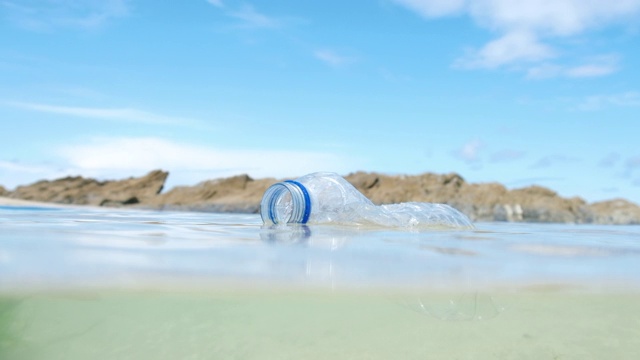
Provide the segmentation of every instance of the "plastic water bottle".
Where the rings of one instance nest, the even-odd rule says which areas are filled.
[[[471,221],[462,213],[448,205],[442,204],[413,202],[385,205],[375,205],[352,185],[338,174],[326,172],[319,172],[306,175],[295,180],[288,180],[274,184],[265,191],[261,203],[261,216],[265,225],[282,224],[317,224],[328,223],[344,225],[364,225],[412,229],[442,227],[455,228],[473,228]]]

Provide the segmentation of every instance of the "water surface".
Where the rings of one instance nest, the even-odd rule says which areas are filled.
[[[465,359],[635,359],[640,349],[640,227],[542,224],[478,223],[475,230],[406,232],[389,229],[323,226],[263,228],[258,215],[247,215],[64,208],[0,207],[0,359],[161,359],[262,358]]]

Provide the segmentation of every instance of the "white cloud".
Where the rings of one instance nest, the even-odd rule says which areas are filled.
[[[333,67],[338,67],[342,66],[347,65],[354,62],[355,60],[354,58],[342,55],[332,50],[328,49],[319,49],[314,52],[314,56],[318,59]]]
[[[460,14],[465,14],[470,17],[480,26],[498,34],[497,39],[491,41],[479,49],[456,61],[455,66],[470,68],[493,68],[531,63],[539,63],[557,55],[550,46],[544,43],[549,39],[579,35],[587,31],[618,23],[631,22],[637,19],[640,14],[640,0],[523,0],[519,1],[507,0],[393,0],[424,17],[431,18]],[[540,78],[561,75],[571,77],[589,77],[606,75],[618,70],[614,66],[603,64],[586,64],[580,66],[556,69],[547,64],[546,66],[530,66],[527,76]]]
[[[255,178],[272,177],[278,178],[295,177],[317,171],[332,171],[344,174],[355,170],[348,159],[333,153],[308,151],[227,149],[179,142],[153,137],[107,137],[90,139],[85,142],[62,145],[52,149],[51,154],[58,157],[43,164],[31,164],[14,161],[0,161],[0,184],[10,189],[20,185],[29,184],[42,179],[55,179],[66,176],[81,176],[99,179],[120,179],[132,176],[141,176],[155,169],[161,169],[171,172],[166,184],[166,189],[179,185],[192,185],[204,180],[237,175],[245,173]]]
[[[557,165],[562,164],[566,165],[567,164],[575,163],[580,161],[579,159],[574,157],[570,157],[566,155],[560,154],[554,154],[552,155],[544,156],[531,166],[531,168],[546,168]]]
[[[132,122],[155,124],[177,124],[194,123],[194,120],[183,118],[166,116],[146,111],[129,108],[101,108],[83,107],[63,106],[37,103],[9,102],[5,104],[26,110],[54,114],[66,115],[70,116],[86,118],[93,118],[106,120]]]
[[[585,78],[605,76],[613,73],[618,70],[618,61],[619,57],[614,55],[605,55],[588,59],[579,65],[569,66],[562,66],[557,64],[545,63],[532,66],[527,71],[527,78],[534,79],[541,79],[555,77]]]
[[[570,77],[595,77],[607,75],[612,73],[616,71],[616,68],[614,67],[602,65],[585,65],[581,66],[578,66],[567,70],[567,75]]]
[[[477,139],[473,139],[464,144],[461,148],[454,152],[454,155],[465,161],[470,163],[475,162],[479,160],[479,154],[481,150],[484,146],[484,144],[481,140]]]
[[[393,0],[427,18],[437,17],[462,13],[466,13],[480,25],[490,29],[505,32],[510,32],[514,30],[526,30],[538,33],[561,36],[573,35],[594,27],[601,26],[614,21],[630,18],[640,12],[640,0],[523,0],[517,1],[505,0]]]
[[[159,168],[170,171],[171,186],[177,184],[191,184],[207,179],[224,176],[230,176],[246,173],[253,177],[277,177],[298,176],[306,173],[323,170],[339,172],[354,171],[348,167],[345,159],[334,154],[305,151],[225,149],[177,142],[159,138],[147,137],[149,138],[102,138],[92,139],[88,142],[60,147],[56,152],[63,158],[70,168],[83,175],[104,178],[125,177],[142,174],[150,170]]]
[[[530,79],[544,79],[556,77],[560,76],[565,73],[566,69],[565,67],[556,64],[546,63],[541,64],[532,66],[528,69],[526,73],[526,77]]]
[[[224,4],[222,0],[207,0],[208,3],[217,7],[221,7],[220,8],[224,7]]]
[[[67,173],[54,166],[47,164],[28,164],[15,161],[4,161],[0,160],[0,185],[4,186],[9,189],[15,188],[17,186],[32,183],[38,180],[46,178],[46,179],[57,178],[67,175]]]
[[[615,94],[601,95],[595,95],[586,97],[577,107],[578,110],[587,111],[599,110],[600,109],[611,106],[624,107],[640,107],[640,92],[634,91]]]
[[[490,158],[492,162],[505,162],[512,161],[520,159],[525,155],[525,151],[510,149],[506,149],[493,153]]]
[[[465,0],[432,0],[428,1],[420,0],[393,0],[396,2],[426,17],[438,17],[453,14],[459,12],[465,8],[466,2]]]
[[[640,0],[620,0],[616,1],[604,0],[523,0],[519,1],[503,0],[468,0],[467,4],[470,15],[480,23],[489,25],[493,28],[505,30],[518,29],[527,29],[539,33],[560,36],[566,36],[580,33],[589,28],[605,25],[610,22],[620,20],[640,11]]]
[[[245,5],[237,10],[227,12],[228,15],[241,21],[243,27],[256,28],[275,28],[281,26],[280,21],[273,17],[264,14],[257,11],[253,6],[249,5]]]
[[[455,61],[454,66],[465,68],[496,68],[502,66],[520,62],[535,62],[547,59],[555,56],[555,51],[550,47],[539,42],[536,38],[534,34],[526,32],[512,32],[490,42],[478,51],[472,51],[466,56]]]
[[[22,164],[18,162],[12,161],[0,161],[0,170],[5,171],[11,172],[30,173],[40,173],[44,171],[48,170],[48,168],[43,166],[29,165]]]
[[[86,29],[99,27],[114,19],[127,16],[129,12],[128,0],[86,0],[82,1],[64,0],[51,0],[45,1],[31,0],[12,1],[8,0],[0,3],[2,7],[6,9],[10,19],[15,23],[24,28],[39,31],[46,31],[58,28],[77,28]]]

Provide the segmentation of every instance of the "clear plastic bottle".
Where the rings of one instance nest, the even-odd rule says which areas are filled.
[[[473,228],[471,221],[462,213],[448,205],[442,204],[411,202],[386,205],[375,205],[352,185],[338,174],[327,172],[319,172],[306,175],[295,180],[288,180],[274,184],[265,191],[261,203],[261,214],[263,222],[267,225],[280,224],[314,224],[329,223],[345,225],[366,225],[396,228],[408,228],[412,229],[442,227],[455,228]]]

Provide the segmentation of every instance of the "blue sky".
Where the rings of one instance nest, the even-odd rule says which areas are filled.
[[[580,196],[590,201],[622,197],[640,204],[640,0],[519,0],[426,0],[282,1],[188,0],[177,2],[142,0],[0,0],[0,183],[8,188],[42,179],[73,175],[110,179],[141,175],[158,167],[171,172],[167,187],[244,173],[257,177],[293,177],[324,169],[344,174],[359,170],[398,174],[458,172],[469,182],[500,182],[512,189],[538,183],[566,196]]]

